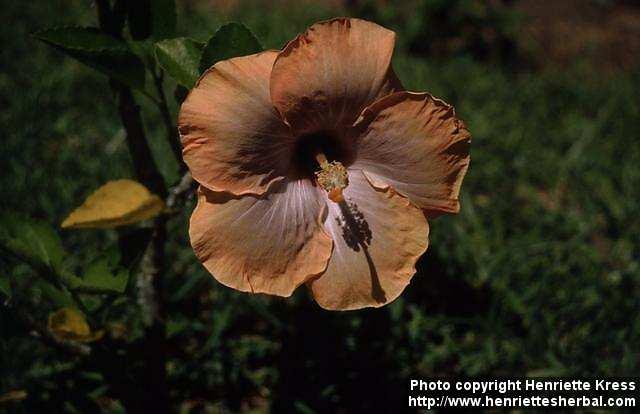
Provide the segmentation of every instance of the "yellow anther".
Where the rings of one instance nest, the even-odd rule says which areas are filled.
[[[343,190],[348,184],[348,176],[346,168],[339,161],[328,162],[324,154],[320,153],[315,157],[320,166],[321,170],[315,172],[316,178],[318,183],[328,194],[329,199],[337,203],[344,201]]]

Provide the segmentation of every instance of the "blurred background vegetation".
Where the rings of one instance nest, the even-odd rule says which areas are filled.
[[[266,48],[278,48],[315,21],[340,15],[362,17],[396,30],[398,41],[393,65],[408,90],[428,91],[454,105],[473,135],[471,167],[463,186],[461,214],[432,221],[431,243],[410,286],[397,301],[381,309],[332,314],[317,307],[302,288],[289,300],[238,293],[216,283],[194,257],[186,236],[192,201],[169,227],[163,298],[166,308],[166,339],[155,345],[140,340],[143,329],[136,295],[81,297],[104,336],[91,344],[91,356],[75,356],[42,341],[27,322],[46,324],[48,315],[70,300],[48,286],[31,267],[0,253],[0,302],[0,411],[15,412],[122,412],[131,400],[157,386],[144,365],[151,346],[162,346],[171,410],[183,412],[394,412],[404,407],[409,378],[440,376],[632,376],[640,372],[640,109],[640,8],[632,1],[597,0],[544,2],[532,0],[414,0],[399,2],[379,0],[287,1],[177,0],[178,34],[205,42],[219,25],[232,20],[246,24]],[[8,1],[2,5],[0,93],[0,210],[16,212],[56,225],[66,251],[64,267],[79,273],[121,250],[123,240],[145,240],[146,225],[120,230],[59,231],[59,223],[91,192],[108,180],[135,177],[114,99],[106,78],[29,36],[44,27],[67,25],[97,26],[95,6],[90,0]],[[154,156],[168,186],[179,180],[179,169],[164,138],[161,116],[138,94]],[[179,107],[169,92],[172,117]],[[128,268],[134,281],[137,270]]]

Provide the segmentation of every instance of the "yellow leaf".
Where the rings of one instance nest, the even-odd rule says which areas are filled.
[[[24,390],[13,390],[0,395],[0,404],[3,403],[24,400],[28,395],[26,391]]]
[[[126,225],[149,219],[156,216],[164,210],[164,203],[161,198],[151,193],[148,189],[139,183],[131,180],[122,179],[108,182],[89,196],[82,205],[72,212],[62,223],[61,228],[108,228]]]
[[[57,311],[49,315],[47,327],[54,336],[60,340],[71,340],[79,342],[91,342],[100,339],[104,333],[103,331],[92,332],[83,314],[72,308],[62,308]]]
[[[108,329],[111,337],[115,339],[123,339],[127,337],[130,333],[128,327],[121,323],[117,322],[112,322],[114,323],[109,324]]]

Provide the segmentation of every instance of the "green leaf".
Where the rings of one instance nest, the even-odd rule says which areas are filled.
[[[220,342],[222,336],[224,332],[230,325],[233,320],[234,308],[230,306],[222,309],[214,315],[215,322],[213,324],[213,328],[209,337],[203,347],[203,349],[210,350],[216,348]]]
[[[34,290],[39,291],[43,298],[58,307],[67,306],[75,306],[75,302],[71,296],[66,290],[62,290],[57,288],[53,286],[49,283],[43,280],[37,280],[34,284]]]
[[[60,278],[65,286],[70,289],[75,289],[82,284],[82,279],[77,276],[73,273],[69,271],[65,270],[63,270],[60,274]]]
[[[152,36],[157,39],[169,38],[174,36],[175,34],[177,23],[177,17],[175,0],[153,0],[153,6],[151,10],[152,14]]]
[[[44,30],[34,33],[35,37],[94,69],[133,88],[143,90],[145,86],[145,69],[143,63],[133,52],[126,42],[109,35],[96,28],[72,27],[61,27]]]
[[[96,53],[101,52],[116,54],[123,54],[129,51],[127,43],[103,32],[99,28],[86,27],[68,26],[42,30],[34,33],[35,37],[51,45],[71,50],[77,50]]]
[[[150,37],[156,39],[165,39],[174,36],[176,27],[177,18],[176,11],[175,0],[136,0],[128,2],[129,31],[133,39],[138,40],[146,39]]]
[[[64,252],[61,241],[58,234],[50,225],[44,222],[38,221],[22,215],[10,213],[2,213],[0,216],[0,250],[4,250],[12,256],[33,266],[54,270],[58,272],[61,268]]]
[[[94,313],[102,306],[104,302],[104,298],[102,296],[90,294],[82,294],[77,296],[83,305],[83,309],[84,309],[90,314]],[[107,292],[99,292],[102,293],[109,293]],[[86,293],[85,291],[80,293]]]
[[[250,30],[243,25],[238,23],[230,23],[219,28],[206,45],[203,51],[200,63],[200,71],[201,73],[219,61],[228,59],[234,57],[247,55],[257,53],[263,50],[260,43]]]
[[[155,47],[155,41],[148,39],[147,40],[137,41],[130,41],[129,44],[133,53],[141,59],[141,60],[150,71],[155,72],[156,68]]]
[[[90,264],[86,269],[83,278],[76,281],[77,284],[71,288],[88,293],[122,293],[125,291],[129,277],[129,273],[126,269],[118,268],[113,269],[110,265],[108,258],[102,258]]]
[[[162,41],[156,44],[155,53],[159,64],[166,72],[180,84],[188,88],[192,88],[199,77],[199,65],[200,59],[204,45],[203,44],[187,38],[178,38]]]

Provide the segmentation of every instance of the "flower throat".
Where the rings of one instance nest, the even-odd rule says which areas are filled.
[[[337,203],[344,201],[343,190],[348,186],[348,176],[347,171],[343,163],[348,163],[350,159],[350,152],[335,135],[330,132],[324,131],[323,132],[306,135],[299,138],[298,144],[296,150],[296,162],[298,169],[309,178],[315,180],[327,193],[330,200]]]

